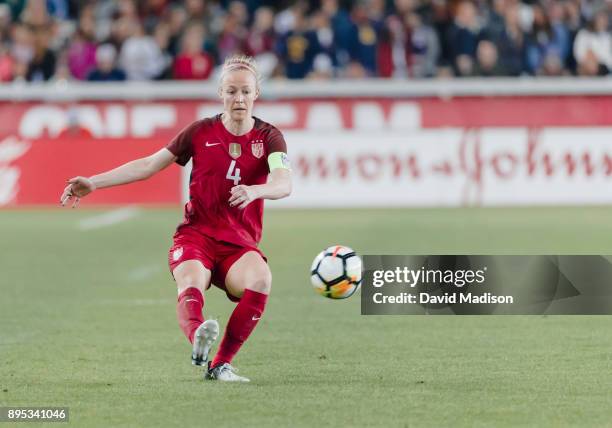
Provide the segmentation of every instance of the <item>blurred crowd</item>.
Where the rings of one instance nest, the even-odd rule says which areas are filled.
[[[377,77],[388,78],[409,78],[467,76],[572,75],[589,76],[606,75],[612,72],[612,37],[610,23],[612,0],[457,0],[359,0],[355,1],[325,0],[316,1],[196,0],[173,1],[169,0],[0,0],[0,81],[40,81],[64,79],[98,81],[142,80],[205,80],[211,78],[227,56],[238,52],[256,56],[264,78],[317,79]]]

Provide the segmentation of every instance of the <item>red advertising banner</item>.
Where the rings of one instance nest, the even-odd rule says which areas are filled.
[[[166,142],[155,139],[55,139],[25,140],[9,137],[0,141],[0,206],[25,205],[37,204],[52,205],[58,204],[67,179],[79,175],[89,176],[118,166],[128,161],[149,155],[164,146]],[[124,204],[128,203],[147,204],[180,203],[180,167],[172,166],[146,181],[96,192],[87,198],[87,204]]]
[[[294,191],[292,197],[269,205],[295,207],[340,206],[430,206],[555,204],[611,204],[610,182],[612,178],[612,96],[480,97],[404,99],[331,99],[259,101],[254,114],[286,131],[290,158],[293,163]],[[214,115],[220,111],[221,103],[167,100],[148,102],[120,102],[108,101],[71,103],[1,103],[0,140],[0,206],[57,205],[66,179],[79,174],[90,176],[159,150],[182,128],[198,118]],[[185,196],[190,170],[172,166],[147,181],[97,192],[87,199],[86,204],[178,204]],[[76,125],[76,137],[65,137],[68,125]]]
[[[612,126],[612,96],[576,96],[524,97],[480,97],[401,99],[335,99],[259,101],[254,114],[284,130],[388,130],[395,131],[447,127],[473,128],[478,127],[543,127]],[[71,121],[77,122],[98,138],[170,138],[194,120],[219,113],[222,109],[220,102],[183,100],[160,100],[151,102],[104,101],[72,103],[0,103],[0,135],[14,135],[30,139],[57,137]]]

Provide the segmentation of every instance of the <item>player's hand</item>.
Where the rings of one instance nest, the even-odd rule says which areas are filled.
[[[61,206],[65,206],[72,198],[73,202],[72,208],[76,208],[77,207],[81,197],[82,198],[95,190],[96,188],[95,184],[90,179],[85,177],[78,176],[67,180],[68,185],[66,186],[60,199]]]
[[[239,209],[243,209],[250,203],[255,200],[259,198],[259,196],[255,188],[250,186],[244,185],[238,185],[233,187],[230,191],[231,195],[229,201],[230,206],[235,207],[237,206]]]

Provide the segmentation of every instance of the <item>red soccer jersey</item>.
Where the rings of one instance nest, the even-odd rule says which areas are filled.
[[[175,161],[183,166],[191,159],[193,159],[189,190],[190,194],[189,201],[185,206],[185,218],[179,229],[188,225],[217,240],[241,245],[256,246],[261,239],[263,214],[263,199],[258,199],[252,202],[243,210],[229,205],[230,191],[234,185],[256,185],[265,183],[269,172],[267,157],[272,152],[286,152],[286,144],[282,135],[277,128],[257,118],[252,130],[241,136],[232,135],[222,123],[221,115],[197,121],[185,128],[165,147],[179,158]]]

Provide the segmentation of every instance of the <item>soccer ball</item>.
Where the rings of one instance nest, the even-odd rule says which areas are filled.
[[[317,255],[312,263],[311,272],[311,281],[315,291],[325,297],[333,299],[343,299],[352,296],[359,287],[361,283],[362,275],[362,264],[361,260],[352,249],[341,245],[337,245],[328,248]]]

